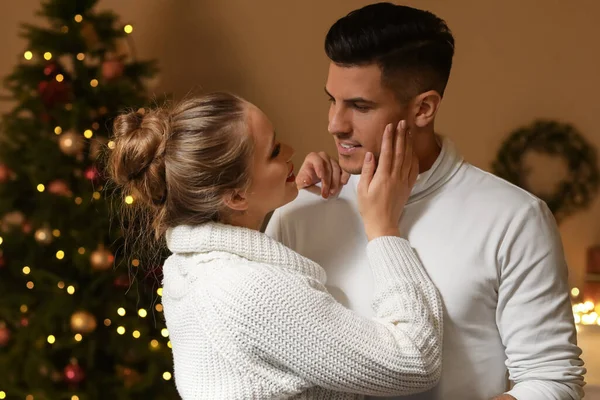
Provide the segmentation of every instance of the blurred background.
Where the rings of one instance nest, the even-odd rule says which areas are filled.
[[[231,90],[257,104],[271,118],[280,138],[296,149],[294,164],[299,165],[308,151],[323,150],[335,155],[333,143],[327,131],[327,97],[323,90],[327,73],[328,61],[323,50],[324,37],[331,24],[350,11],[371,2],[360,0],[308,0],[297,2],[270,0],[251,1],[241,0],[212,1],[196,0],[101,0],[96,8],[117,13],[123,22],[131,25],[132,50],[139,59],[156,59],[160,72],[146,81],[152,93],[180,98],[191,90]],[[489,172],[502,145],[513,131],[540,118],[572,124],[593,149],[600,148],[599,116],[600,70],[600,2],[593,0],[570,2],[555,0],[509,0],[501,1],[457,0],[417,0],[397,2],[431,11],[447,21],[456,38],[456,52],[452,74],[438,119],[437,130],[452,139],[468,161]],[[600,265],[595,247],[600,245],[600,197],[594,196],[587,207],[561,220],[560,229],[568,262],[580,342],[589,371],[586,379],[591,385],[600,385],[600,331],[593,314],[599,285]],[[34,16],[40,5],[40,0],[22,0],[4,8],[0,16],[0,77],[8,76],[23,57],[28,42],[18,34],[21,21],[44,26],[44,21]],[[543,190],[558,176],[569,176],[563,161],[543,156],[526,158],[532,176],[530,184]],[[9,101],[0,103],[0,113],[8,112],[14,104]]]

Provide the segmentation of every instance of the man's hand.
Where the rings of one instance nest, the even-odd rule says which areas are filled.
[[[307,155],[296,177],[296,182],[298,189],[309,189],[313,186],[318,192],[318,188],[314,187],[315,184],[321,182],[321,194],[323,198],[327,198],[331,195],[335,195],[341,191],[341,187],[348,182],[350,175],[341,169],[337,161],[331,158],[324,152],[312,152]]]
[[[517,399],[510,395],[506,394],[502,394],[502,395],[497,396],[490,400],[517,400]]]

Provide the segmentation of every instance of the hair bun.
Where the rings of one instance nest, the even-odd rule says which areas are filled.
[[[135,191],[139,200],[156,205],[164,202],[166,189],[164,156],[167,140],[170,130],[170,119],[167,111],[159,109],[142,114],[138,112],[131,112],[118,116],[114,121],[113,130],[115,146],[112,151],[110,166],[112,179],[118,184]]]

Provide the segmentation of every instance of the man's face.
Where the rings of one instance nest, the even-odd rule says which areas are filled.
[[[331,62],[325,89],[330,98],[329,121],[328,130],[334,137],[337,147],[340,165],[343,169],[352,174],[360,174],[366,152],[372,152],[378,160],[384,128],[389,123],[397,124],[401,119],[406,117],[406,112],[397,99],[392,90],[382,85],[380,67],[375,64],[364,66],[342,67]]]

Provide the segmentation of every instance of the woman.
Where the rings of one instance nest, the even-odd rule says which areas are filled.
[[[360,209],[369,243],[367,250],[376,285],[374,305],[375,320],[358,316],[335,301],[325,288],[325,271],[319,266],[258,231],[267,214],[298,196],[291,160],[293,149],[279,142],[268,119],[259,109],[235,95],[216,93],[184,101],[175,107],[121,115],[114,123],[115,146],[110,155],[110,170],[113,181],[145,207],[145,216],[157,238],[164,236],[172,254],[164,264],[163,307],[173,349],[175,383],[183,399],[354,399],[366,395],[408,394],[427,390],[437,383],[441,370],[442,310],[438,294],[407,241],[401,238],[397,222],[416,178],[418,166],[404,122],[386,128],[377,169],[373,154],[367,154],[358,188]]]

